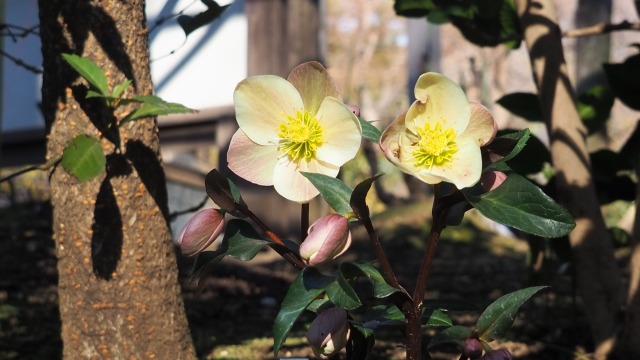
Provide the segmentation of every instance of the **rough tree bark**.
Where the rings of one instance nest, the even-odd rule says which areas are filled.
[[[585,142],[586,131],[576,110],[574,89],[569,79],[562,48],[561,37],[554,6],[550,0],[515,0],[530,56],[533,72],[550,138],[550,145],[553,164],[556,170],[556,178],[559,200],[570,212],[576,220],[576,227],[569,236],[573,254],[573,264],[576,270],[578,287],[596,344],[596,357],[603,359],[611,349],[616,330],[616,324],[621,304],[621,284],[613,252],[613,247],[601,213],[590,171],[590,161]]]
[[[141,359],[145,358],[190,359],[195,356],[179,288],[177,266],[167,219],[167,194],[160,159],[156,124],[153,118],[129,123],[121,128],[109,127],[114,115],[98,100],[85,99],[87,84],[61,60],[61,53],[76,53],[97,63],[105,71],[111,86],[121,83],[126,78],[133,80],[133,87],[127,90],[127,95],[152,93],[148,54],[148,38],[143,0],[115,0],[89,1],[40,0],[40,27],[44,68],[42,102],[48,133],[47,158],[51,160],[60,156],[68,141],[78,134],[85,134],[101,139],[104,151],[108,156],[106,174],[82,184],[57,165],[50,175],[54,233],[59,275],[59,296],[64,358]],[[118,118],[126,111],[115,114]]]

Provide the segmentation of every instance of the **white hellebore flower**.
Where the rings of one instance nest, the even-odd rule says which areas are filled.
[[[401,170],[429,184],[436,184],[442,182],[450,182],[460,189],[472,186],[479,181],[482,170],[482,161],[480,148],[494,139],[497,128],[491,113],[482,105],[468,102],[465,94],[455,83],[441,74],[427,73],[419,77],[415,87],[416,100],[405,114],[398,117],[384,132],[380,141],[380,146],[388,160]]]
[[[240,129],[233,136],[228,153],[229,168],[242,178],[259,185],[274,186],[276,191],[285,198],[300,203],[306,203],[319,194],[318,190],[300,172],[308,172],[336,176],[341,166],[356,155],[361,143],[361,127],[358,119],[343,103],[337,88],[324,67],[316,62],[307,62],[296,67],[286,79],[271,75],[253,76],[241,81],[234,92],[234,101],[237,121]]]

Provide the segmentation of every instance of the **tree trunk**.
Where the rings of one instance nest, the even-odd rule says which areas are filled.
[[[561,36],[554,7],[550,0],[517,0],[516,3],[531,61],[533,73],[550,137],[550,145],[553,164],[556,170],[556,180],[560,203],[566,207],[576,220],[576,227],[569,236],[573,254],[573,264],[576,270],[578,287],[596,344],[596,358],[604,358],[611,348],[616,330],[617,318],[621,303],[621,284],[613,252],[613,246],[601,213],[590,171],[590,161],[585,142],[586,131],[576,110],[574,91],[568,76],[561,43]]]
[[[85,99],[87,85],[61,58],[61,53],[75,53],[96,62],[107,76],[111,87],[127,79],[133,80],[133,86],[125,92],[127,96],[151,94],[153,90],[149,71],[148,40],[143,0],[114,0],[88,1],[40,0],[40,26],[44,68],[42,104],[48,132],[47,161],[60,157],[68,141],[80,133],[101,139],[107,159],[106,173],[85,183],[80,183],[60,166],[56,166],[50,175],[54,236],[58,261],[60,314],[62,322],[63,355],[67,359],[97,358],[110,359],[191,359],[195,356],[179,287],[177,266],[168,223],[166,186],[160,158],[156,124],[153,118],[129,123],[121,128],[108,126],[115,117],[100,99]],[[126,108],[114,115],[120,118],[128,112]]]

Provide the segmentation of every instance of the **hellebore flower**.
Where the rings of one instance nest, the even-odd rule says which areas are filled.
[[[482,354],[483,350],[482,344],[479,339],[475,338],[469,338],[464,341],[464,345],[462,350],[462,354],[465,358],[470,359],[475,359],[479,358]]]
[[[358,119],[343,103],[337,88],[324,67],[316,62],[307,62],[296,67],[286,79],[271,75],[253,76],[239,82],[234,93],[234,103],[239,130],[233,135],[227,157],[230,169],[242,178],[259,185],[269,186],[274,185],[276,191],[285,198],[300,203],[306,203],[319,194],[318,190],[300,172],[308,172],[336,176],[341,165],[354,157],[360,147],[362,130]]]
[[[406,113],[395,119],[384,132],[380,141],[380,146],[388,160],[401,170],[429,184],[436,184],[443,181],[452,183],[459,189],[472,186],[479,181],[482,170],[482,163],[480,147],[492,141],[496,132],[496,124],[490,112],[482,105],[468,102],[465,94],[455,83],[441,74],[427,73],[419,77],[415,87],[416,100]]]
[[[184,227],[176,242],[184,256],[193,256],[198,254],[203,251],[214,242],[221,233],[224,228],[224,217],[220,210],[211,208],[201,210],[193,215]]]
[[[350,331],[346,310],[339,308],[331,308],[324,311],[317,316],[311,324],[307,334],[307,338],[315,355],[323,359],[326,359],[340,352],[341,349],[345,347],[349,339]]]
[[[348,220],[343,216],[336,214],[329,214],[319,219],[309,227],[307,238],[301,243],[299,251],[302,258],[308,265],[315,266],[320,265],[336,258],[347,250],[351,244],[351,234],[349,228]]]

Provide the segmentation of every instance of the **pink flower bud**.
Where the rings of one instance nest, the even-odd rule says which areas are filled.
[[[469,338],[464,341],[464,345],[462,351],[462,355],[470,359],[476,359],[481,356],[483,351],[482,344],[479,339],[475,338]]]
[[[512,360],[512,356],[509,351],[503,348],[501,349],[495,350],[487,352],[481,359],[482,360]]]
[[[355,115],[358,117],[360,116],[360,109],[357,105],[351,104],[346,104],[347,108]]]
[[[480,183],[483,189],[488,192],[494,190],[499,186],[506,180],[507,176],[506,174],[500,171],[490,170],[491,171],[484,172],[481,176]]]
[[[203,251],[217,239],[224,227],[224,217],[218,209],[207,209],[201,210],[194,214],[184,227],[179,237],[177,238],[176,243],[180,248],[184,256],[193,256]]]
[[[311,324],[307,334],[307,338],[315,355],[322,359],[326,359],[340,352],[340,350],[346,346],[350,335],[350,331],[346,311],[339,308],[331,308],[324,311],[317,316]]]
[[[330,214],[319,219],[312,225],[309,228],[307,237],[300,246],[300,254],[303,260],[309,265],[319,265],[334,259],[346,251],[349,247],[351,243],[351,234],[349,228],[348,220],[343,216],[336,214]]]

